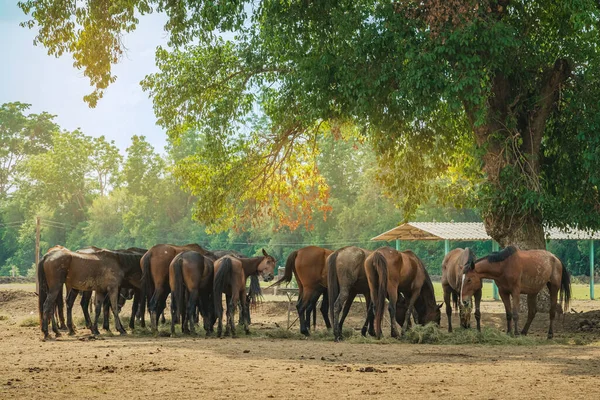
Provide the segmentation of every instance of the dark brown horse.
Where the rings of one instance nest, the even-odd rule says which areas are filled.
[[[343,324],[356,295],[360,294],[364,295],[367,308],[367,317],[362,329],[362,335],[366,337],[367,329],[374,337],[373,320],[374,318],[368,282],[365,271],[364,263],[366,258],[371,252],[371,251],[352,246],[348,246],[337,250],[327,257],[328,281],[328,291],[330,315],[333,327],[335,341],[342,341],[342,330]],[[339,313],[342,312],[341,319]]]
[[[230,333],[234,338],[236,335],[233,315],[239,300],[242,304],[241,313],[246,315],[246,278],[251,275],[259,275],[267,282],[273,279],[276,263],[275,259],[262,249],[263,256],[250,258],[237,258],[230,256],[225,256],[217,260],[214,264],[213,298],[215,307],[215,316],[218,321],[217,336],[222,336],[222,321],[223,317],[222,294],[226,293],[227,315],[226,335]],[[242,318],[245,331],[248,335],[249,331],[249,323],[247,315]]]
[[[396,325],[396,319],[398,292],[402,293],[408,301],[408,305],[402,329],[403,334],[408,328],[409,320],[415,308],[419,317],[419,323],[424,324],[430,322],[435,322],[439,325],[441,317],[440,308],[436,303],[433,285],[426,269],[421,260],[410,250],[400,252],[390,247],[381,247],[368,256],[365,262],[365,269],[371,293],[371,297],[375,303],[376,308],[375,317],[375,330],[377,339],[381,337],[381,326],[385,305],[386,295],[389,301],[388,311],[390,315],[391,333],[392,337],[398,337],[398,331]]]
[[[323,294],[321,310],[327,329],[331,329],[331,325],[328,314],[329,304],[327,288],[327,257],[334,251],[316,246],[307,246],[291,253],[288,257],[286,263],[284,277],[280,279],[271,286],[277,286],[283,283],[289,283],[294,275],[299,288],[297,307],[299,317],[301,334],[309,335],[310,323],[310,314],[314,312],[319,298]]]
[[[482,279],[493,279],[497,286],[501,298],[504,303],[507,321],[507,334],[511,332],[511,320],[514,320],[514,336],[519,335],[518,324],[518,317],[520,294],[527,294],[528,312],[527,321],[521,333],[526,335],[537,310],[537,295],[544,286],[548,287],[550,295],[550,321],[548,333],[548,339],[553,338],[553,322],[555,317],[559,291],[564,299],[564,309],[568,309],[571,296],[570,275],[559,259],[551,253],[545,250],[520,250],[512,245],[503,250],[477,260],[472,259],[464,268],[461,301],[469,303],[471,295],[482,288]]]
[[[127,300],[133,299],[132,310],[129,325],[130,329],[134,329],[135,320],[135,316],[139,307],[139,303],[141,295],[140,287],[142,282],[136,282],[135,286],[125,282],[125,284],[119,291],[119,311]],[[147,250],[135,247],[126,249],[110,250],[100,248],[92,246],[77,250],[77,253],[88,254],[92,254],[106,250],[111,251],[129,254],[136,258],[138,263]],[[89,313],[89,306],[92,296],[92,291],[81,292],[82,299],[80,303],[86,323],[86,328],[91,329],[92,323]],[[68,334],[72,335],[75,333],[72,322],[72,308],[75,301],[79,293],[78,290],[67,288],[67,313],[71,315],[67,316],[71,321]],[[109,323],[110,301],[106,296],[103,305],[103,330],[109,330]]]
[[[462,328],[470,328],[471,304],[465,305],[462,301],[458,302],[462,283],[462,274],[465,266],[475,259],[473,251],[469,248],[464,249],[460,248],[456,248],[449,252],[445,257],[442,264],[442,279],[441,281],[444,294],[444,299],[448,321],[448,332],[452,332],[452,304],[456,310],[458,310]],[[475,317],[478,331],[480,331],[480,321],[481,317],[480,306],[482,294],[482,290],[480,289],[473,293],[475,300]]]
[[[176,314],[180,317],[183,333],[195,333],[195,325],[196,309],[199,304],[204,323],[204,328],[207,334],[212,330],[212,312],[214,308],[212,296],[214,273],[214,264],[212,259],[194,251],[185,251],[177,255],[170,264],[169,271],[169,280],[171,292],[171,335],[175,334]]]
[[[157,317],[162,314],[166,306],[166,300],[170,292],[169,279],[169,265],[176,255],[184,251],[193,250],[205,255],[207,251],[197,244],[190,244],[183,246],[164,244],[158,244],[149,249],[144,255],[141,260],[142,280],[142,298],[140,303],[141,327],[145,327],[145,312],[146,300],[151,319],[151,326],[153,331],[157,331]]]
[[[122,334],[126,334],[118,315],[118,302],[119,288],[126,282],[133,284],[140,281],[139,261],[130,254],[108,251],[106,250],[92,254],[81,254],[63,248],[54,250],[46,254],[38,263],[39,302],[40,321],[44,339],[48,339],[48,320],[52,315],[57,298],[61,291],[63,285],[79,291],[96,291],[96,310],[95,319],[91,329],[93,333],[98,334],[97,324],[101,308],[105,295],[109,296],[117,330]]]

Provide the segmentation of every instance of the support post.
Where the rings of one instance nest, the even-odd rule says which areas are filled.
[[[450,243],[448,239],[446,239],[444,243],[445,256],[446,255],[449,253],[450,249]]]
[[[400,251],[400,240],[398,239],[396,239],[396,250],[399,251]]]
[[[594,300],[595,295],[594,290],[594,241],[590,239],[590,256],[589,254],[590,262],[590,300]]]
[[[36,279],[36,291],[35,293],[39,295],[39,283],[37,270],[39,262],[40,244],[40,218],[38,215],[36,218],[36,229],[35,250],[35,257]]]
[[[493,282],[493,297],[495,301],[499,300],[499,295],[498,288],[495,282]],[[496,241],[492,241],[492,252],[495,252],[499,250],[499,245]]]

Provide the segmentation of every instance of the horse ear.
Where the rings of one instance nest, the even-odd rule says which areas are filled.
[[[262,254],[266,257],[268,257],[268,255],[266,251],[265,251],[263,247],[262,252]]]
[[[438,309],[441,309],[444,304],[444,302],[442,302],[442,303],[438,305]]]

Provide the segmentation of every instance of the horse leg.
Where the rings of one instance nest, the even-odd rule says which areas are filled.
[[[449,285],[443,285],[443,293],[444,301],[446,308],[446,313],[448,321],[448,332],[452,332],[452,316],[451,295],[451,290],[452,290]]]
[[[326,327],[328,330],[332,328],[332,326],[331,322],[329,318],[329,297],[327,289],[324,290],[320,310],[322,314]]]
[[[405,318],[404,324],[402,328],[402,334],[404,334],[408,328],[411,316],[413,316],[414,308],[415,303],[420,293],[421,288],[415,288],[411,293],[411,295],[408,306]]]
[[[310,329],[310,317],[311,313],[315,313],[312,318],[316,318],[316,306],[318,302],[318,300],[321,294],[320,292],[316,290],[312,292],[312,296],[309,298],[306,310],[307,316],[307,324],[308,322],[307,330]]]
[[[527,295],[528,317],[526,323],[521,332],[522,335],[527,335],[528,331],[537,311],[537,294],[529,294]]]
[[[64,302],[63,289],[64,286],[61,286],[60,292],[58,297],[57,300],[57,312],[60,323],[59,329],[62,330],[67,330],[67,326],[65,325],[64,306],[65,300]]]
[[[305,292],[303,291],[302,295],[299,291],[299,295],[297,305],[297,309],[299,317],[300,329],[301,333],[308,337],[309,331],[306,326],[306,315],[307,301],[305,300],[311,293],[307,291]]]
[[[250,335],[249,325],[250,321],[249,320],[249,311],[245,290],[245,286],[244,286],[240,289],[239,294],[240,301],[241,307],[240,312],[242,313],[241,318],[242,322],[246,335]]]
[[[366,306],[366,319],[365,326],[368,326],[367,330],[360,333],[364,336],[366,336],[366,333],[373,337],[375,336],[374,321],[375,315],[375,311],[374,304],[370,295],[370,291],[368,291],[364,294]]]
[[[98,329],[98,322],[105,296],[105,293],[96,291],[95,300],[95,312],[94,321],[91,328],[92,334],[94,334],[99,335],[100,333]]]
[[[61,286],[57,285],[48,291],[48,295],[44,303],[43,309],[42,330],[44,334],[44,341],[49,337],[48,332],[48,323],[51,322],[53,332],[55,333],[56,337],[59,337],[60,335],[57,328],[55,316],[56,302],[59,295],[61,291],[62,283],[59,285]]]
[[[347,287],[341,285],[339,294],[334,304],[333,309],[333,327],[334,339],[336,342],[342,340],[341,327],[340,317],[340,313],[348,301],[349,297],[349,291]],[[325,300],[322,301],[325,302]]]
[[[69,335],[74,335],[75,333],[72,317],[72,310],[73,306],[78,294],[78,291],[74,289],[70,289],[67,295],[66,301],[67,315],[67,326],[69,331]]]
[[[482,290],[480,289],[474,293],[475,310],[474,314],[476,321],[477,329],[479,333],[481,330],[481,324],[480,326],[481,316],[480,306],[482,295]]]
[[[232,313],[232,311],[230,307],[231,301],[231,295],[226,294],[226,315],[225,332],[225,336],[229,336],[231,335],[231,331],[230,316]],[[234,307],[236,306],[235,304]]]
[[[171,313],[171,325],[170,323],[171,331],[171,337],[175,337],[175,332],[176,318],[175,318],[177,311],[177,302],[174,295],[173,297],[172,295],[171,301],[171,305],[170,309]],[[183,326],[182,328],[182,333],[183,331]]]
[[[80,303],[84,316],[84,317],[86,324],[86,328],[91,329],[92,329],[92,322],[91,317],[89,311],[90,301],[91,303],[92,292],[90,291],[83,291],[82,294]]]
[[[110,332],[109,322],[110,302],[110,296],[105,296],[103,304],[103,330]]]
[[[552,340],[553,336],[553,323],[555,318],[557,307],[557,301],[559,289],[560,286],[552,286],[548,285],[550,293],[550,310],[549,314],[550,318],[549,328],[547,338]]]
[[[131,316],[130,315],[129,327],[132,331],[134,329],[135,325],[135,320],[137,312],[139,308],[140,298],[140,291],[137,289],[135,289],[132,305]]]
[[[388,312],[389,312],[391,329],[391,336],[395,338],[399,336],[396,319],[396,311],[398,299],[397,289],[390,292],[388,291],[389,295]],[[410,317],[410,311],[405,318],[405,325],[406,323],[406,319]]]
[[[223,314],[222,309],[221,307],[221,312],[216,314],[216,317],[218,321],[217,330],[217,337],[221,337],[222,335],[222,331],[223,325],[222,327]],[[222,302],[222,298],[217,298],[213,300],[216,302]]]
[[[518,329],[519,312],[520,298],[520,289],[513,289],[512,296],[512,308],[513,312],[514,330],[514,335],[515,337],[520,335],[520,331]]]
[[[186,321],[189,326],[188,332],[195,335],[196,333],[195,324],[196,326],[196,313],[198,300],[199,296],[198,289],[193,289],[189,294],[187,310],[187,314]]]
[[[343,325],[351,307],[356,296],[356,292],[354,291],[350,291],[348,296],[346,300],[344,302],[344,306],[342,312],[342,314],[339,320],[338,326],[338,330],[340,337],[340,339],[342,339],[343,333]]]
[[[113,315],[116,329],[118,330],[121,335],[126,335],[127,333],[122,324],[119,317],[119,307],[118,303],[119,299],[119,286],[116,287],[109,290],[110,308],[112,308]]]
[[[511,335],[510,334],[512,329],[512,315],[511,306],[510,293],[502,291],[499,294],[504,305],[505,309],[507,325],[507,334]]]
[[[232,293],[230,297],[230,301],[228,303],[228,310],[227,308],[228,317],[227,321],[230,328],[232,338],[237,338],[236,328],[235,323],[235,311],[239,300],[239,292],[233,290],[232,287]]]

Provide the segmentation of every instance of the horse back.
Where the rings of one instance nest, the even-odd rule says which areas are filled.
[[[327,288],[327,257],[334,252],[331,250],[315,246],[308,246],[298,250],[295,262],[295,271],[297,280],[299,280],[302,286],[309,287],[315,287],[319,285]]]

